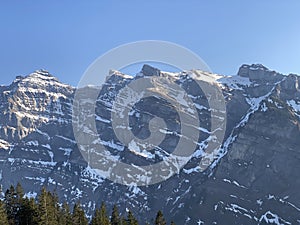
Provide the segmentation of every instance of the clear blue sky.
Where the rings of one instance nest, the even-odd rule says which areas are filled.
[[[266,0],[237,1],[227,0],[211,1],[193,0],[185,1],[169,0],[135,1],[131,0],[123,1],[31,1],[0,1],[0,84],[8,84],[18,75],[25,75],[37,69],[43,68],[48,70],[62,81],[75,86],[90,63],[110,49],[122,44],[135,41],[152,39],[170,41],[185,46],[201,56],[214,72],[229,75],[235,74],[239,66],[244,63],[261,63],[272,69],[285,73],[300,73],[300,1]]]

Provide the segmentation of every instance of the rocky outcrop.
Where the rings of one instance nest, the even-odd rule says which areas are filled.
[[[268,68],[260,64],[256,64],[248,65],[245,64],[241,66],[238,72],[238,75],[242,77],[248,77],[251,81],[255,81],[260,83],[263,82],[277,82],[281,80],[283,76],[283,75],[274,71],[269,70]]]
[[[146,64],[142,67],[142,69],[141,73],[145,76],[159,76],[161,72],[159,69],[155,68],[152,67]]]
[[[289,74],[283,82],[281,82],[278,88],[278,93],[281,99],[288,100],[294,99],[295,100],[300,100],[300,83],[299,76],[298,76],[294,74]]]

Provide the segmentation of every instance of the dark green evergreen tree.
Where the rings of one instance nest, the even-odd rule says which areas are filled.
[[[118,205],[114,205],[113,208],[111,218],[111,225],[120,225],[121,223],[121,221],[117,206]]]
[[[18,203],[17,195],[15,191],[15,189],[13,185],[11,185],[9,189],[5,192],[5,196],[4,201],[7,214],[7,219],[8,217],[9,224],[15,224],[16,219],[17,221],[17,216],[20,206]]]
[[[96,210],[91,222],[91,225],[110,225],[109,219],[107,215],[106,207],[104,203],[102,203],[100,209],[96,209]]]
[[[100,211],[101,225],[110,225],[109,218],[107,214],[107,212],[106,207],[104,202],[101,204]]]
[[[127,218],[122,216],[120,220],[121,220],[121,225],[128,225]]]
[[[74,206],[73,210],[72,221],[73,225],[88,225],[88,221],[86,217],[84,212],[79,203],[76,203]]]
[[[166,225],[166,221],[165,221],[162,211],[158,211],[155,221],[155,225]]]
[[[51,215],[52,215],[54,220],[60,225],[59,221],[60,219],[60,212],[61,208],[59,204],[59,199],[57,193],[55,192],[51,194],[49,191],[48,193],[50,200],[50,204],[51,204],[50,208],[52,211],[51,210]]]
[[[59,210],[59,225],[72,225],[72,214],[71,214],[69,205],[65,202],[64,203],[60,209]]]
[[[16,192],[17,196],[20,200],[21,201],[23,199],[24,195],[24,191],[20,183],[18,181],[16,188]]]
[[[101,213],[100,215],[100,209],[96,209],[93,217],[92,218],[91,225],[101,225],[101,215],[100,217]]]
[[[20,183],[18,182],[16,187],[15,190],[15,195],[16,197],[15,202],[16,206],[15,204],[16,214],[17,212],[16,216],[15,221],[16,224],[20,224],[20,211],[23,204],[24,196],[24,191]]]
[[[129,210],[128,213],[126,223],[127,221],[127,225],[138,225],[138,221],[137,220],[134,216],[132,212]]]
[[[9,225],[9,223],[7,215],[6,210],[2,201],[0,201],[0,225]]]
[[[58,218],[59,212],[56,210],[58,209],[57,204],[58,204],[56,196],[47,191],[45,187],[43,187],[39,196],[38,201],[38,209],[39,223],[37,224],[44,225],[58,225]]]
[[[176,225],[175,222],[171,221],[171,224],[169,225]]]
[[[49,202],[48,195],[47,191],[45,187],[43,187],[40,194],[38,198],[38,208],[39,224],[49,224],[50,219],[49,206]]]
[[[29,199],[27,197],[23,199],[21,207],[19,213],[19,224],[22,225],[37,225],[39,220],[38,217],[38,208],[36,203],[34,199],[33,198]]]

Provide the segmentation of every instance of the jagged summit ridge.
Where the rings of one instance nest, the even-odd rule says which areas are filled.
[[[41,70],[37,70],[30,74],[26,76],[17,76],[16,78],[11,85],[13,89],[24,90],[24,92],[27,88],[29,90],[33,88],[37,90],[43,90],[46,92],[51,92],[51,91],[55,92],[59,92],[58,88],[59,89],[69,89],[69,90],[73,89],[70,85],[64,84],[58,80],[58,78],[53,75],[49,72],[43,69],[39,69]]]
[[[38,69],[40,70],[36,70],[28,75],[24,76],[21,75],[17,76],[14,82],[16,82],[21,81],[25,79],[29,80],[34,78],[43,80],[47,81],[48,80],[53,80],[58,81],[58,79],[49,72],[47,70],[43,69]]]

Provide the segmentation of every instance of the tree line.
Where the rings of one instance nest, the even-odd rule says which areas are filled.
[[[138,225],[139,221],[135,217],[133,213],[129,210],[126,215],[122,215],[119,213],[117,205],[114,205],[110,217],[108,214],[105,203],[101,204],[100,208],[95,209],[94,215],[92,217],[89,221],[84,210],[79,202],[75,204],[71,211],[69,204],[65,202],[66,203],[61,204],[56,193],[48,191],[45,187],[43,187],[37,199],[29,198],[24,195],[24,191],[20,183],[18,183],[15,188],[12,184],[6,191],[1,201],[0,199],[0,225]],[[162,211],[158,211],[155,219],[152,224],[157,225],[168,225],[163,215]],[[171,225],[175,225],[175,223],[171,221]],[[145,223],[149,225],[151,223]]]

